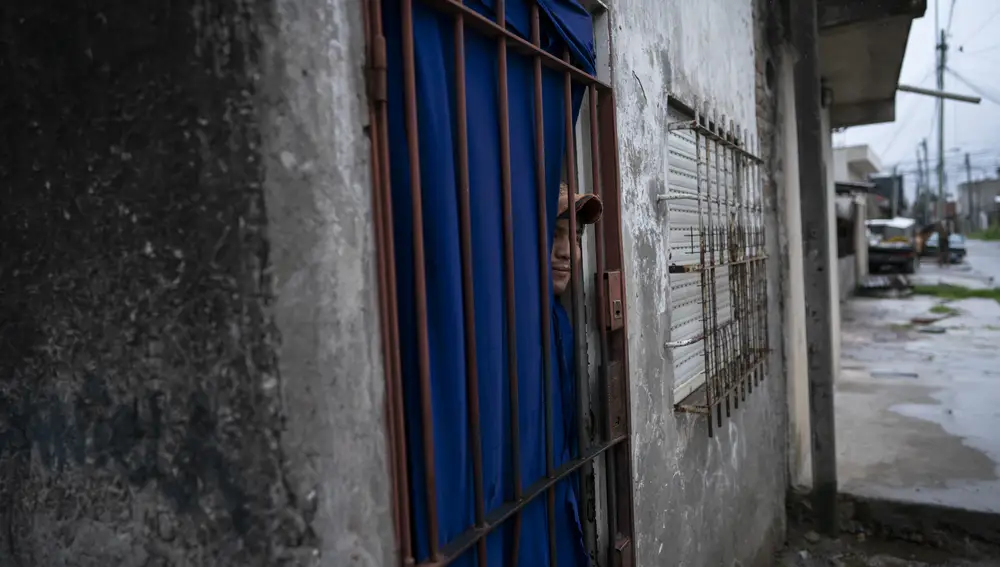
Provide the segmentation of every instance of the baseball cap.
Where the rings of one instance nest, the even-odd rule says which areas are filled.
[[[574,194],[574,207],[576,214],[577,222],[586,225],[595,223],[601,218],[603,211],[603,204],[601,200],[598,196],[591,193]],[[568,219],[569,190],[567,185],[564,182],[560,187],[558,219]]]

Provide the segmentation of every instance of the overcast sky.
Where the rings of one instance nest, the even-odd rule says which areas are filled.
[[[936,89],[935,66],[935,7],[939,10],[940,26],[948,30],[947,66],[973,86],[965,84],[954,74],[945,73],[945,91],[981,96],[984,100],[978,105],[952,101],[945,102],[945,167],[948,187],[952,190],[958,183],[967,180],[963,154],[969,152],[973,178],[996,177],[1000,161],[1000,0],[929,0],[924,18],[913,21],[899,83]],[[896,93],[896,122],[851,128],[834,134],[835,146],[869,144],[881,160],[888,173],[896,166],[907,175],[905,185],[909,200],[916,192],[917,145],[926,137],[931,157],[933,186],[936,187],[937,139],[936,99],[908,93]]]

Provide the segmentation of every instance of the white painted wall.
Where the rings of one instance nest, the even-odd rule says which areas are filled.
[[[827,268],[830,280],[830,303],[834,380],[839,380],[841,340],[840,285],[836,230],[836,207],[834,154],[832,143],[832,132],[830,125],[829,108],[824,108],[822,112],[823,156],[825,166],[826,184],[823,194],[827,200],[827,204],[829,235],[828,241],[830,262]]]
[[[785,189],[781,212],[782,236],[786,243],[787,259],[784,268],[784,309],[785,362],[787,381],[787,401],[789,408],[789,481],[795,487],[811,487],[811,455],[809,409],[808,352],[806,327],[800,184],[799,176],[797,126],[795,121],[786,119],[784,123],[784,137]],[[781,90],[781,99],[784,117],[794,117],[796,110],[794,91],[794,62],[791,51],[787,49],[783,64]]]
[[[687,103],[703,102],[752,132],[756,132],[756,73],[753,0],[616,0],[611,4],[614,47],[612,52],[613,80],[617,95],[629,340],[637,564],[642,566],[667,565],[701,566],[769,564],[771,547],[784,539],[785,454],[787,449],[784,382],[776,369],[712,438],[708,438],[705,417],[674,412],[672,366],[663,345],[670,335],[667,227],[667,208],[655,200],[668,183],[667,104],[671,93]],[[772,318],[774,334],[780,334],[781,316]],[[772,290],[777,288],[778,271],[773,270]],[[769,226],[777,225],[772,209]]]

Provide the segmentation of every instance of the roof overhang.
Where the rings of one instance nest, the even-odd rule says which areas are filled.
[[[888,122],[895,120],[895,95],[912,20],[924,16],[927,0],[819,0],[819,11],[821,72],[825,88],[831,92],[830,121],[833,128]]]

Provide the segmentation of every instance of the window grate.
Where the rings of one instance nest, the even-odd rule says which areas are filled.
[[[697,226],[680,228],[682,237],[674,236],[672,254],[683,261],[671,264],[668,270],[672,278],[698,278],[701,329],[699,333],[666,343],[666,348],[688,353],[682,361],[690,364],[692,346],[700,343],[704,383],[675,403],[678,410],[707,415],[709,437],[747,398],[766,376],[769,347],[767,331],[768,318],[766,252],[760,158],[755,155],[749,135],[718,114],[711,119],[695,111],[694,119],[674,122],[669,127],[672,135],[683,135],[692,141],[694,154],[680,157],[693,161],[694,179],[686,175],[681,190],[674,190],[661,197],[669,202],[671,210],[697,216]]]
[[[394,518],[401,564],[443,566],[474,553],[478,566],[487,565],[487,537],[502,526],[511,526],[512,537],[505,540],[511,565],[516,565],[522,533],[522,515],[531,503],[545,501],[550,565],[574,563],[557,555],[554,519],[556,486],[562,481],[586,473],[598,459],[604,461],[608,540],[605,544],[610,566],[632,566],[633,517],[626,320],[617,141],[614,92],[609,85],[573,63],[568,50],[558,55],[543,48],[543,17],[538,2],[530,1],[530,29],[524,38],[502,17],[492,19],[457,0],[399,0],[396,11],[380,0],[363,0],[366,29],[377,259],[384,367],[386,374],[386,411],[394,496]],[[433,384],[428,333],[428,263],[424,237],[426,204],[422,205],[420,114],[418,110],[418,68],[415,62],[414,13],[417,4],[451,19],[454,54],[449,105],[452,109],[462,308],[465,397],[480,401],[480,378],[477,372],[476,320],[472,198],[470,191],[469,123],[484,117],[469,115],[466,70],[467,34],[495,40],[498,125],[504,309],[507,362],[506,389],[509,399],[509,436],[510,496],[499,506],[487,507],[484,485],[482,427],[479,403],[467,403],[468,451],[471,459],[473,521],[459,534],[444,535],[437,503],[445,487],[439,485],[435,453]],[[528,128],[534,128],[537,241],[541,337],[552,337],[548,226],[552,221],[547,208],[543,88],[543,71],[563,74],[565,161],[574,168],[589,168],[593,193],[604,199],[604,214],[594,227],[595,305],[599,358],[600,399],[585,399],[583,382],[576,387],[576,454],[558,463],[553,452],[553,354],[548,340],[541,340],[545,439],[544,475],[528,479],[522,472],[521,402],[534,393],[521,391],[523,376],[519,376],[516,313],[515,234],[511,171],[511,121],[508,60],[512,56],[528,57],[533,68],[533,116]],[[393,175],[390,166],[390,77],[402,77],[403,120],[405,124],[411,227],[407,250],[397,249],[399,209],[394,212]],[[400,296],[412,292],[415,308],[416,374],[418,401],[407,397],[400,346],[408,331],[400,329]],[[573,247],[570,319],[575,330],[574,367],[577,381],[584,381],[581,261]],[[583,112],[589,116],[589,164],[583,165],[576,154],[572,92],[582,87],[585,93]],[[393,17],[401,21],[401,68],[390,68],[384,23]],[[397,254],[411,256],[415,268],[412,291],[397,285]],[[417,470],[406,440],[417,439],[423,459]],[[580,192],[575,174],[566,176],[570,194]],[[495,0],[495,14],[507,14],[504,0]],[[413,410],[419,415],[419,436],[413,437]],[[576,234],[576,217],[569,214],[570,234]],[[591,414],[598,417],[600,427],[588,427]],[[579,487],[594,486],[581,477]],[[419,496],[425,504],[422,510],[415,502]],[[417,525],[427,528],[422,536]]]

